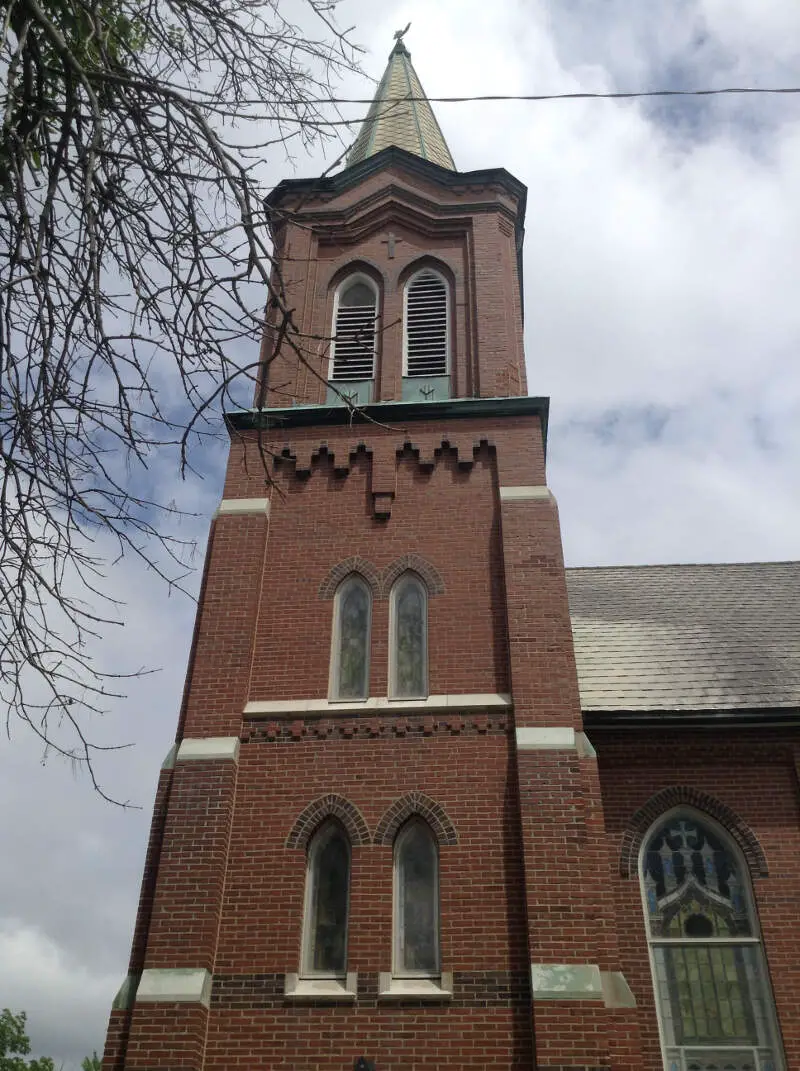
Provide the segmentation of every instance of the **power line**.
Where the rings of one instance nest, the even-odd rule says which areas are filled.
[[[675,90],[662,89],[649,91],[583,92],[548,94],[493,94],[466,96],[429,97],[416,95],[380,99],[380,103],[389,104],[413,102],[447,103],[510,101],[533,101],[607,99],[613,100],[626,99],[670,97],[694,97],[728,95],[800,95],[800,87],[724,87],[718,88]],[[314,103],[325,104],[350,104],[369,105],[375,102],[373,98],[331,98],[318,98]]]

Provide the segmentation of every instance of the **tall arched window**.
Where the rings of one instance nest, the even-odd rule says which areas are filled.
[[[393,585],[390,600],[390,694],[392,698],[426,698],[428,694],[427,609],[427,590],[420,578],[413,573],[403,573]]]
[[[666,1071],[781,1071],[784,1066],[779,1047],[773,1004],[746,865],[736,846],[709,818],[683,809],[661,818],[644,842],[640,870],[653,973]]]
[[[439,920],[439,868],[438,845],[431,829],[422,819],[412,818],[399,830],[394,847],[394,930],[393,975],[398,978],[432,977],[440,975]]]
[[[444,278],[431,268],[425,268],[413,275],[405,289],[404,375],[410,377],[424,377],[429,378],[446,376],[449,371],[449,288]]]
[[[330,686],[330,698],[341,700],[366,698],[369,693],[369,653],[372,601],[370,589],[360,576],[352,575],[343,581],[337,590],[334,600]]]
[[[371,279],[360,273],[347,278],[337,290],[334,305],[334,321],[330,376],[333,381],[361,381],[373,379],[377,337],[376,324],[378,312],[378,291]]]
[[[310,842],[308,853],[302,959],[302,975],[306,977],[337,977],[346,975],[347,933],[349,898],[350,849],[348,838],[337,821],[331,819],[319,829]]]

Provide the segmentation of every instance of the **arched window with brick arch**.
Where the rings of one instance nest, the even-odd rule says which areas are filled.
[[[369,693],[369,659],[372,605],[372,594],[369,586],[359,574],[350,574],[338,587],[334,598],[330,679],[329,692],[332,700],[365,699]]]
[[[390,595],[390,647],[389,668],[390,698],[426,699],[428,693],[428,593],[426,585],[416,573],[408,571],[401,574],[393,584]]]
[[[351,849],[347,834],[338,821],[329,818],[316,832],[310,841],[308,848],[302,949],[301,976],[308,978],[344,978],[346,974]]]
[[[377,346],[377,325],[379,294],[377,286],[369,276],[362,272],[356,272],[348,276],[338,287],[334,296],[333,327],[333,338],[331,349],[330,379],[335,382],[353,383],[371,381],[375,374],[375,361]]]
[[[393,977],[398,978],[437,978],[441,971],[440,947],[439,870],[439,847],[435,836],[429,825],[421,817],[413,816],[399,830],[394,843],[394,874]]]
[[[773,1002],[748,870],[739,848],[725,830],[705,814],[685,807],[660,816],[643,840],[639,867],[665,1070],[676,1071],[783,1071],[785,1065],[781,1054]]]

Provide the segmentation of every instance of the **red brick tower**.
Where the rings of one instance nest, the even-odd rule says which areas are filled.
[[[640,1069],[630,993],[619,968],[612,908],[592,894],[609,870],[595,756],[582,727],[557,511],[544,475],[547,400],[526,395],[520,262],[526,189],[502,168],[458,173],[400,38],[346,169],[332,178],[281,183],[269,198],[280,271],[264,344],[263,407],[236,415],[223,498],[212,525],[193,650],[176,743],[162,772],[128,978],[112,1010],[105,1066],[112,1069],[229,1068],[408,1071],[429,1068]],[[282,308],[291,309],[297,333],[282,328]]]

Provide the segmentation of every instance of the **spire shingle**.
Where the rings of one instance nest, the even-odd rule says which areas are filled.
[[[358,163],[390,146],[396,146],[448,169],[455,170],[455,165],[438,123],[411,62],[410,54],[403,43],[401,32],[390,55],[386,69],[368,113],[348,158],[348,166]]]

